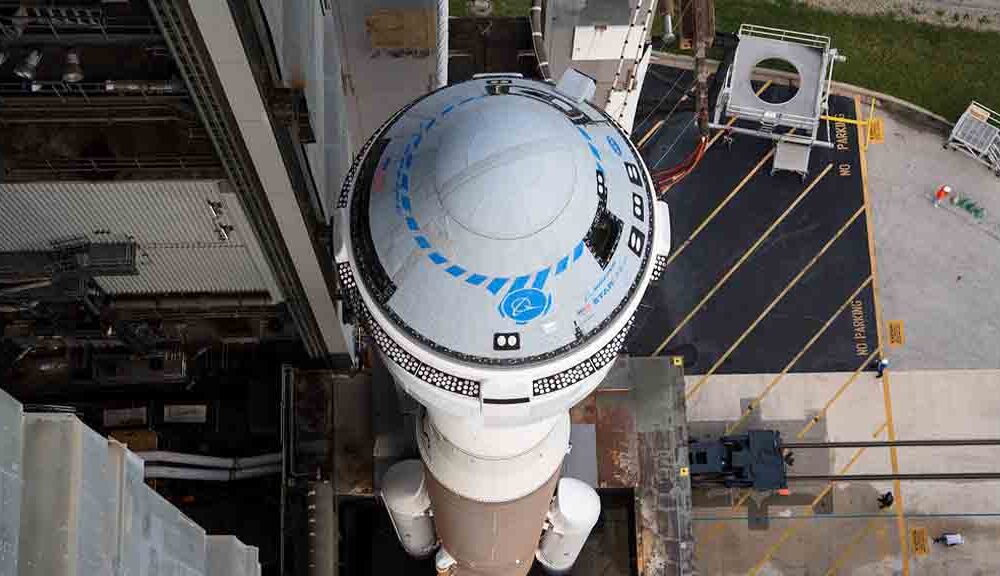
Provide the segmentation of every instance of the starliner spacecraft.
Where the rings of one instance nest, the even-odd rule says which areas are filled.
[[[340,284],[353,315],[373,341],[397,384],[425,408],[415,431],[422,460],[397,463],[383,478],[381,493],[403,547],[415,557],[437,552],[438,567],[460,575],[524,575],[535,560],[554,573],[570,569],[600,513],[598,494],[584,482],[559,476],[570,445],[570,408],[598,387],[622,348],[642,296],[665,262],[670,242],[668,206],[656,198],[647,168],[626,134],[607,114],[586,100],[594,91],[593,81],[571,70],[556,86],[513,75],[486,75],[432,92],[396,113],[367,141],[346,179],[335,216],[335,256]]]

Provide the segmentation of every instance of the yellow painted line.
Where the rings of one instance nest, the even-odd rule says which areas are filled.
[[[863,449],[859,448],[848,462],[841,469],[838,473],[838,475],[845,474],[854,464],[864,451]],[[873,439],[877,439],[888,427],[888,422],[883,422],[871,435]],[[828,489],[833,489],[833,483],[829,483]]]
[[[776,375],[760,394],[750,402],[740,418],[726,428],[725,435],[729,435],[741,426],[759,407],[764,398],[768,395],[799,360],[804,356],[826,331],[829,327],[844,311],[858,295],[864,289],[873,281],[870,275],[859,285],[827,320],[814,334],[802,348],[786,365],[780,373]]]
[[[868,237],[868,248],[872,275],[875,279],[873,286],[874,309],[876,317],[876,332],[880,348],[885,349],[883,339],[881,319],[880,292],[880,286],[877,268],[877,264],[870,195],[868,190],[867,161],[866,153],[859,153],[861,166],[862,186]],[[860,116],[860,97],[855,97],[855,104],[856,114]],[[860,140],[861,134],[860,127],[857,134]],[[890,431],[892,435],[892,424],[889,420]]]
[[[650,128],[636,144],[637,148],[641,149],[644,145],[662,126],[665,122],[667,118],[661,118]],[[682,99],[687,97],[685,95]]]
[[[868,126],[868,120],[862,120],[824,115],[819,118],[826,120],[835,122],[861,126]]]
[[[875,279],[873,286],[873,299],[879,348],[886,349],[881,317],[880,292],[873,232],[873,219],[871,214],[866,155],[862,150],[859,154],[861,162],[862,184],[869,240],[869,252],[872,274]],[[893,483],[898,537],[900,549],[903,576],[910,576],[909,558],[909,548],[906,541],[906,521],[904,513],[904,499],[900,482],[897,478]],[[887,369],[882,379],[884,409],[888,426],[888,437],[891,442],[896,440],[892,411],[890,377]],[[897,448],[893,446],[889,449],[892,474],[899,474]],[[855,116],[860,115],[860,98],[855,96]],[[858,127],[858,137],[860,141],[861,129]]]
[[[726,521],[718,521],[709,526],[706,530],[706,533],[700,538],[699,542],[704,543],[726,526]],[[747,490],[730,509],[731,512],[738,512],[751,496],[754,490]],[[696,550],[699,548],[697,545]]]
[[[710,369],[686,394],[686,400],[690,400],[697,391],[715,372],[756,327],[771,311],[790,290],[809,272],[816,263],[843,234],[851,224],[853,224],[864,211],[862,206],[837,232],[806,265],[785,287],[758,316],[716,362]]]
[[[715,134],[710,140],[706,146],[706,151],[711,148],[721,136],[725,133],[726,129],[719,129]],[[726,128],[730,127],[734,124],[737,118],[735,117],[726,122]],[[757,92],[758,96],[763,90],[763,89]]]
[[[849,471],[865,451],[865,446],[857,449],[847,463],[838,471],[838,475],[842,475]],[[827,484],[827,485],[814,500],[812,505],[813,507],[834,488],[835,483],[831,482]],[[883,422],[872,434],[872,439],[876,439],[887,429],[887,423]]]
[[[832,168],[834,164],[829,164],[824,171],[815,178],[795,199],[771,224],[715,284],[664,339],[654,351],[653,356],[658,355],[701,309],[707,302],[729,279],[764,242],[768,237],[789,215],[814,188],[818,183]]]
[[[903,575],[908,576],[910,572],[909,567],[909,551],[906,541],[906,521],[903,511],[903,498],[900,479],[895,479],[894,484],[895,508],[897,519],[897,529],[899,533],[900,550],[903,560]],[[890,376],[887,368],[883,374],[882,382],[884,407],[889,424],[888,429],[888,439],[895,442],[896,438],[892,416],[892,407],[890,387]],[[890,463],[893,474],[899,474],[899,467],[896,447],[890,446]]]
[[[845,383],[841,385],[832,397],[826,403],[820,411],[810,419],[806,426],[796,435],[796,440],[801,440],[818,422],[824,418],[831,407],[857,378],[861,373],[865,367],[870,365],[881,350],[876,347],[875,351],[870,354],[858,367],[852,374]]]
[[[716,133],[706,146],[706,150],[710,149],[713,144],[722,136],[726,129],[722,129],[716,132]],[[772,85],[773,81],[768,80],[754,93],[759,97],[766,89]],[[738,118],[734,117],[729,120],[726,124],[727,128],[732,126]]]
[[[675,250],[669,255],[666,264],[668,265],[682,253],[701,232],[714,218],[745,186],[774,154],[776,149],[772,148],[761,159],[720,203],[698,226],[686,240]]]
[[[756,576],[766,563],[767,564],[781,546],[800,529],[796,526],[792,526],[783,531],[778,540],[771,545],[759,562],[750,569],[747,574],[751,576]],[[807,515],[811,515],[811,513],[807,513]]]
[[[726,122],[726,128],[718,131],[715,134],[705,147],[705,152],[707,152],[718,139],[725,133],[726,129],[736,123],[736,118],[730,118],[728,122]],[[754,93],[759,96],[771,85],[771,81],[769,80]],[[665,188],[659,192],[661,198],[673,187],[676,182],[669,184]],[[789,133],[790,134],[795,131],[794,127]],[[666,263],[668,264],[674,259],[672,258]],[[694,238],[695,234],[692,234],[690,239]],[[774,154],[773,149],[769,154]],[[730,201],[727,197],[726,202]]]
[[[706,153],[723,134],[725,130],[732,126],[736,122],[737,118],[734,117],[727,122],[724,129],[720,129],[706,145],[705,151]],[[767,81],[755,94],[759,96],[765,90],[771,85],[772,81]],[[674,183],[671,183],[661,190],[658,194],[662,197],[673,187]],[[795,130],[793,130],[788,133],[790,133]]]
[[[641,149],[644,145],[664,124],[667,118],[661,118],[650,128],[636,144],[637,148]],[[725,129],[720,129],[709,142],[706,147],[706,150],[712,146],[725,131]],[[758,96],[771,85],[772,81],[767,81],[756,93]],[[737,119],[735,117],[726,122],[726,128],[731,127]],[[684,94],[680,101],[688,99],[687,94]]]
[[[831,576],[837,573],[843,563],[850,555],[855,547],[874,529],[881,519],[877,517],[870,519],[862,530],[860,530],[835,560],[833,564],[826,573],[827,576]]]
[[[793,525],[783,531],[778,540],[770,546],[761,559],[748,571],[748,575],[755,576],[773,557],[781,546],[796,533],[801,529],[801,525],[797,526]],[[835,483],[830,481],[826,486],[812,501],[807,512],[803,514],[802,518],[806,518],[810,516],[814,515],[815,508],[819,503],[833,488]],[[867,448],[865,447],[860,447],[855,452],[850,460],[838,471],[838,475],[846,474],[857,461]],[[886,427],[884,422],[873,434],[873,438],[877,438]]]

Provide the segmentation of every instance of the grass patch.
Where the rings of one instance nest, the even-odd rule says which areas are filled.
[[[846,63],[835,65],[834,79],[890,94],[913,102],[955,121],[973,99],[995,110],[1000,110],[1000,70],[995,63],[1000,50],[1000,33],[949,28],[905,20],[895,15],[869,16],[839,14],[818,10],[787,0],[716,0],[717,27],[721,31],[737,31],[742,22],[831,36],[833,45],[849,58]]]
[[[528,17],[531,3],[530,0],[493,0],[492,16],[501,17]],[[464,17],[469,15],[466,0],[449,0],[449,15],[453,17]]]

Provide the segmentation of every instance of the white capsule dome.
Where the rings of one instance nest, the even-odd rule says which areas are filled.
[[[566,389],[605,371],[623,343],[631,317],[650,279],[657,257],[666,254],[670,240],[665,203],[656,203],[647,170],[624,132],[599,109],[558,92],[553,86],[510,76],[476,79],[433,92],[398,113],[370,139],[346,180],[336,220],[338,274],[360,317],[396,375],[421,400],[465,415],[494,403],[516,420],[538,415],[543,400],[579,398],[585,385],[570,392]]]

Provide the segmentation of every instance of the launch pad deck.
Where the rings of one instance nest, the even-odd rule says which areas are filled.
[[[771,175],[774,142],[733,133],[731,142],[716,130],[712,134],[710,148],[693,172],[665,194],[672,214],[672,257],[661,282],[646,294],[645,308],[639,312],[629,351],[636,355],[681,355],[688,374],[807,372],[853,371],[877,349],[870,246],[858,126],[830,121],[819,133],[834,142],[834,149],[813,148],[808,176],[782,172]],[[673,108],[672,102],[691,84],[691,72],[655,66],[646,82],[633,136],[636,142]],[[641,148],[651,172],[678,164],[693,148],[698,135],[693,112],[675,112]],[[830,99],[830,115],[853,119],[859,115],[853,99],[835,96]],[[758,87],[778,96],[788,87],[770,85]],[[658,112],[648,113],[662,99]]]
[[[684,397],[684,370],[670,358],[621,358],[601,385],[570,412],[573,433],[594,438],[594,443],[577,442],[564,463],[564,475],[589,481],[598,491],[602,502],[600,520],[589,537],[572,572],[578,576],[630,576],[634,574],[692,574],[694,543],[691,513],[692,497],[687,456],[688,425]],[[379,493],[386,469],[400,460],[420,457],[416,446],[414,418],[420,409],[413,399],[400,393],[380,360],[376,359],[371,378],[341,382],[334,388],[337,422],[338,493],[345,496],[339,502],[342,574],[412,574],[433,572],[433,559],[412,559],[397,545],[390,519],[371,497]],[[545,574],[539,566],[534,566],[529,576]],[[593,468],[593,475],[577,473],[582,468]]]

